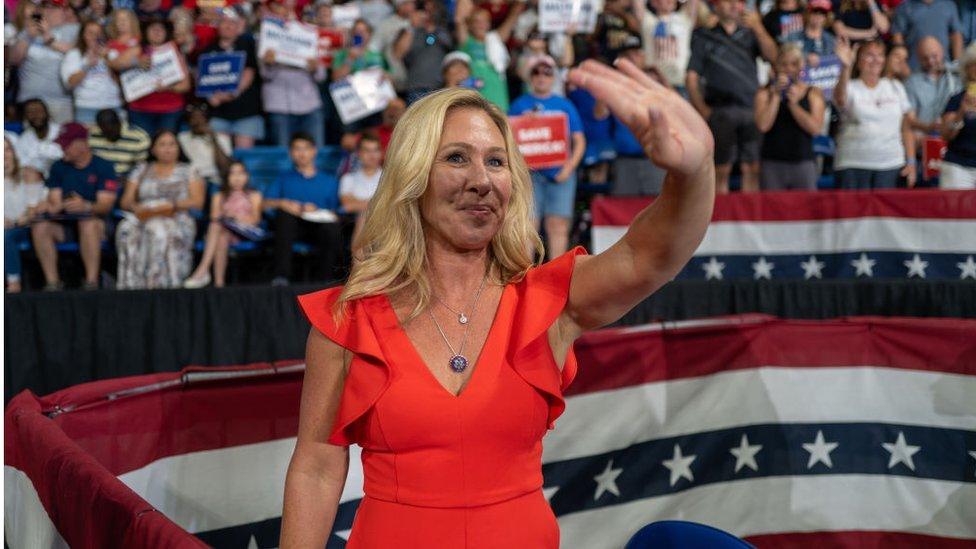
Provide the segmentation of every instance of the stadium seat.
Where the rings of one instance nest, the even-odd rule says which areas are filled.
[[[754,546],[727,532],[707,525],[687,521],[667,520],[652,523],[640,529],[628,542],[625,549],[755,549]]]
[[[234,157],[242,161],[250,174],[252,187],[262,192],[274,181],[278,174],[291,168],[292,164],[287,147],[267,146],[258,146],[248,149],[238,149],[234,151]],[[318,169],[325,173],[336,174],[343,156],[343,151],[338,147],[321,147],[318,153],[316,164]]]

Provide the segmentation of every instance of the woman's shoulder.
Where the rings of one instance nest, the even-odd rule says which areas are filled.
[[[149,167],[150,163],[149,161],[144,161],[135,165],[130,172],[128,178],[131,181],[139,181],[147,176],[147,171]]]

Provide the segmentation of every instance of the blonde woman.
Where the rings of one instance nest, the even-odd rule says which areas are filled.
[[[37,205],[46,200],[47,190],[35,171],[21,169],[14,145],[6,135],[4,141],[4,248],[4,265],[6,288],[8,292],[15,293],[21,291],[21,275],[20,244],[29,241],[30,235],[29,219]]]
[[[539,267],[533,264],[527,242],[539,253],[542,247],[531,221],[532,188],[526,163],[518,152],[504,113],[473,90],[447,89],[428,95],[409,108],[394,131],[381,180],[354,248],[361,251],[346,285],[299,298],[311,322],[297,443],[286,478],[281,548],[325,546],[348,471],[348,444],[357,443],[363,448],[365,492],[347,544],[348,548],[523,547],[556,549],[559,543],[558,524],[541,491],[541,438],[564,409],[562,393],[577,371],[571,344],[581,333],[617,319],[677,273],[700,242],[710,218],[714,196],[713,140],[706,124],[681,96],[656,84],[629,61],[619,63],[621,72],[589,60],[569,74],[570,81],[607,103],[617,119],[626,120],[655,163],[670,171],[661,196],[637,217],[622,241],[598,256],[586,257],[580,247]]]
[[[824,123],[826,103],[819,88],[807,84],[801,80],[804,55],[799,46],[791,43],[782,46],[775,63],[775,73],[769,84],[756,93],[754,118],[757,127],[764,135],[761,151],[760,188],[765,191],[792,190],[815,190],[819,174],[813,147],[813,138],[820,133]]]
[[[109,39],[107,46],[106,60],[110,68],[119,73],[134,67],[138,65],[141,52],[140,44],[142,36],[138,19],[133,11],[126,9],[119,9],[113,11],[109,19],[106,31]]]

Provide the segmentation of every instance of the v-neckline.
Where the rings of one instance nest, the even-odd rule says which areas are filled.
[[[507,284],[503,289],[492,319],[492,323],[472,368],[471,375],[458,393],[454,393],[442,384],[419,352],[400,322],[392,303],[387,294],[383,294],[382,307],[388,318],[387,326],[395,335],[403,340],[403,346],[411,356],[408,358],[415,363],[442,393],[455,400],[460,400],[471,391],[476,382],[476,378],[480,378],[479,371],[483,369],[483,364],[487,360],[486,355],[493,355],[496,348],[492,340],[498,337],[498,332],[501,328],[498,321],[505,305],[512,286]]]

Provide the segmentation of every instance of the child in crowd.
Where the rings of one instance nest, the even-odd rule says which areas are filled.
[[[382,173],[382,164],[383,152],[379,138],[371,133],[365,133],[360,139],[357,145],[358,169],[341,176],[339,186],[339,197],[343,208],[346,212],[356,214],[356,221],[352,239],[354,247],[363,221],[363,215],[370,199],[377,189]]]
[[[227,175],[219,191],[212,197],[210,223],[206,237],[204,252],[200,262],[189,278],[184,283],[184,288],[202,288],[212,281],[217,288],[224,286],[228,257],[229,247],[239,242],[239,238],[229,229],[222,224],[223,220],[231,220],[240,225],[255,226],[260,222],[262,197],[261,193],[249,187],[249,173],[241,161],[234,161],[230,164]],[[209,274],[213,265],[213,277]]]

